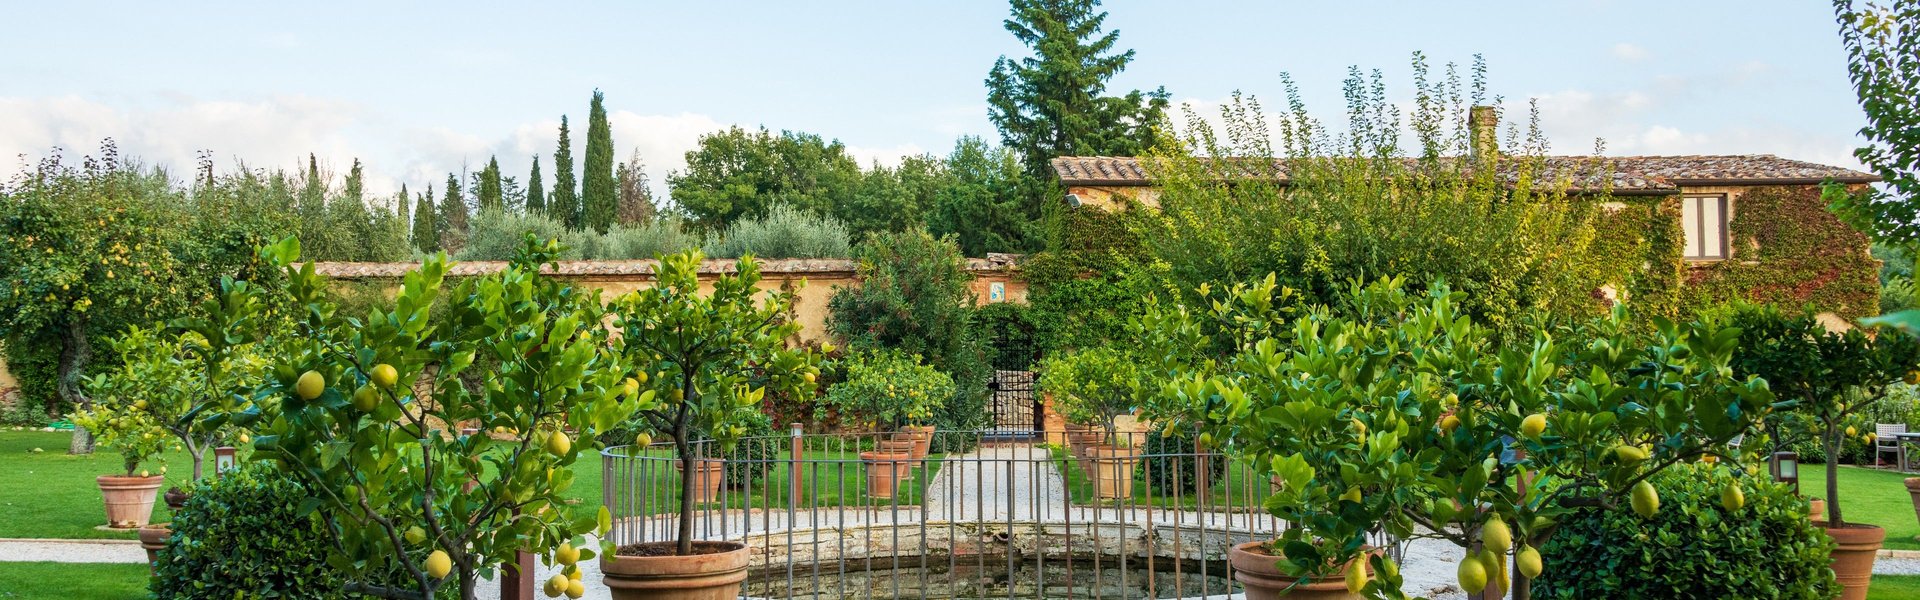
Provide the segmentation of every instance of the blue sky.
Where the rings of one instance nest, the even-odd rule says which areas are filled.
[[[734,124],[809,131],[843,141],[864,161],[892,162],[901,154],[947,151],[958,134],[996,136],[986,116],[983,80],[995,57],[1025,52],[1001,27],[1007,5],[988,1],[603,3],[197,3],[184,7],[145,3],[44,2],[9,5],[9,34],[1,37],[0,176],[19,170],[16,154],[38,157],[57,145],[82,154],[107,135],[148,161],[186,167],[198,149],[212,150],[223,165],[293,166],[310,151],[341,172],[355,156],[367,163],[373,192],[425,185],[498,154],[507,173],[524,175],[531,154],[551,157],[559,115],[574,119],[580,144],[591,90],[606,92],[620,158],[638,149],[659,188],[700,134]],[[1397,97],[1410,95],[1409,55],[1422,50],[1437,64],[1486,55],[1492,87],[1518,116],[1527,98],[1539,98],[1546,132],[1559,152],[1587,153],[1598,136],[1613,154],[1766,153],[1848,166],[1862,117],[1850,94],[1830,6],[1822,1],[1702,2],[1663,1],[1495,2],[1109,2],[1107,23],[1138,58],[1113,85],[1119,90],[1165,86],[1175,100],[1207,109],[1241,89],[1278,106],[1281,71],[1291,73],[1319,115],[1338,116],[1340,83],[1349,65],[1383,69]]]

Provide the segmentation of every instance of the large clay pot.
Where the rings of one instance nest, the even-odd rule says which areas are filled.
[[[685,556],[672,556],[674,542],[626,545],[611,557],[603,557],[600,562],[604,581],[615,600],[734,600],[739,597],[741,583],[746,579],[750,553],[744,544],[729,542],[694,542],[696,554]],[[625,555],[633,549],[650,549],[662,555],[635,556]]]
[[[1244,586],[1246,600],[1357,600],[1363,597],[1349,593],[1346,588],[1343,575],[1303,581],[1280,572],[1278,565],[1280,557],[1268,553],[1264,542],[1255,541],[1236,545],[1228,551],[1234,579]],[[1344,568],[1335,572],[1344,574]]]
[[[882,441],[879,450],[861,453],[860,458],[866,462],[866,475],[867,495],[872,498],[881,499],[889,499],[893,498],[900,482],[909,476],[912,462],[910,441],[897,445]]]
[[[1911,499],[1917,518],[1920,518],[1920,477],[1913,477],[1904,479],[1905,486],[1910,495]]]
[[[1831,567],[1843,589],[1839,600],[1864,600],[1867,596],[1875,558],[1885,539],[1885,531],[1880,526],[1857,524],[1850,524],[1837,528],[1825,528],[1826,533],[1838,544],[1831,554]]]
[[[907,426],[902,428],[902,434],[912,442],[912,458],[916,461],[923,460],[930,452],[931,441],[936,428],[932,426]]]
[[[1826,504],[1824,500],[1820,498],[1810,499],[1810,508],[1809,517],[1811,521],[1818,522],[1825,522],[1827,517]]]
[[[1092,472],[1099,499],[1105,500],[1132,498],[1133,474],[1139,461],[1138,449],[1130,447],[1102,446],[1094,446],[1089,451],[1089,457],[1093,466]]]
[[[159,558],[158,552],[165,548],[171,533],[169,523],[147,525],[139,530],[139,542],[141,547],[145,551],[150,568],[150,575],[156,571]]]
[[[1104,435],[1100,432],[1085,428],[1078,430],[1070,430],[1067,434],[1070,455],[1076,460],[1077,465],[1081,471],[1091,477],[1093,473],[1093,466],[1090,459],[1092,448],[1104,443]]]
[[[138,528],[148,524],[160,487],[164,481],[164,477],[114,476],[98,476],[96,482],[102,492],[109,526],[115,528]]]
[[[724,479],[724,462],[716,459],[697,459],[695,473],[693,477],[693,500],[695,504],[707,504],[715,502],[719,496],[719,491]],[[682,477],[686,477],[684,463],[675,459],[673,464]]]

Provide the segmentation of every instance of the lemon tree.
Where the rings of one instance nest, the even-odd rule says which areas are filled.
[[[1446,539],[1466,551],[1460,574],[1461,587],[1475,592],[1493,582],[1526,597],[1525,578],[1540,574],[1536,546],[1551,533],[1556,517],[1583,505],[1629,503],[1646,515],[1659,508],[1646,478],[1673,464],[1715,452],[1773,404],[1763,380],[1735,377],[1728,365],[1739,331],[1655,320],[1649,333],[1632,333],[1620,313],[1574,328],[1499,341],[1460,310],[1458,294],[1437,283],[1420,296],[1393,279],[1350,289],[1339,306],[1314,308],[1290,320],[1265,299],[1283,296],[1270,280],[1229,289],[1207,312],[1157,306],[1142,322],[1154,338],[1142,347],[1166,348],[1174,340],[1220,334],[1237,340],[1230,355],[1194,360],[1163,360],[1162,388],[1149,403],[1149,416],[1173,426],[1196,426],[1207,443],[1253,459],[1271,471],[1278,488],[1264,504],[1268,512],[1296,524],[1273,544],[1288,572],[1307,577],[1347,576],[1350,589],[1374,597],[1401,598],[1398,565],[1367,547],[1368,533]],[[1523,567],[1517,577],[1505,568],[1510,552]],[[1223,334],[1209,323],[1239,327]]]
[[[313,264],[287,265],[283,290],[303,311],[287,337],[273,343],[264,381],[242,409],[207,414],[252,431],[253,459],[271,461],[305,483],[313,495],[300,508],[323,519],[334,538],[327,562],[347,574],[346,592],[388,598],[425,599],[452,585],[464,599],[474,597],[475,585],[522,549],[563,565],[563,572],[578,573],[577,561],[593,558],[595,551],[572,547],[584,533],[609,528],[608,513],[579,514],[561,498],[574,480],[569,467],[596,437],[645,403],[618,385],[627,369],[610,347],[598,297],[540,274],[540,268],[559,254],[557,243],[536,244],[531,238],[505,270],[447,287],[448,260],[436,255],[406,275],[392,303],[365,314],[343,315],[323,293],[328,283],[314,273]],[[290,240],[271,253],[277,262],[290,263],[299,251]],[[428,318],[435,304],[446,304],[445,317]]]
[[[1137,359],[1125,352],[1103,346],[1048,357],[1041,365],[1040,389],[1053,395],[1064,416],[1072,422],[1102,425],[1110,444],[1125,440],[1116,439],[1116,421],[1119,416],[1133,412],[1142,404],[1143,393],[1147,386],[1147,370],[1139,365]]]
[[[653,429],[669,435],[686,474],[697,470],[693,431],[709,433],[724,454],[747,431],[745,420],[757,411],[769,387],[795,395],[811,392],[818,374],[818,355],[811,349],[789,347],[788,339],[798,334],[801,326],[791,317],[796,291],[791,285],[761,293],[758,263],[750,256],[739,259],[733,271],[712,280],[710,293],[702,293],[699,275],[703,257],[697,250],[660,257],[653,285],[619,297],[609,305],[618,335],[613,350],[625,372],[624,388],[644,401],[636,408]],[[681,477],[676,554],[692,553],[694,477]]]
[[[876,349],[855,352],[839,362],[845,370],[844,381],[829,388],[819,408],[822,413],[831,410],[840,416],[871,424],[883,431],[893,431],[904,425],[926,423],[937,403],[952,396],[956,387],[950,376],[920,362],[920,356],[893,349]]]

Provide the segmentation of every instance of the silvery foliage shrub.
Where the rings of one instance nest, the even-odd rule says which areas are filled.
[[[828,216],[820,215],[783,205],[772,207],[765,217],[735,222],[722,233],[708,237],[704,250],[707,255],[717,258],[735,258],[749,253],[761,258],[840,258],[850,256],[849,230],[841,221]]]

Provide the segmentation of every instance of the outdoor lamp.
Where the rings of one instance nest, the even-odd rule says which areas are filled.
[[[222,446],[214,449],[215,457],[215,472],[216,476],[222,472],[234,468],[236,465],[235,458],[236,448],[231,446]]]
[[[1797,494],[1799,490],[1798,466],[1797,461],[1797,452],[1775,452],[1772,457],[1771,474],[1776,481],[1791,484]]]

